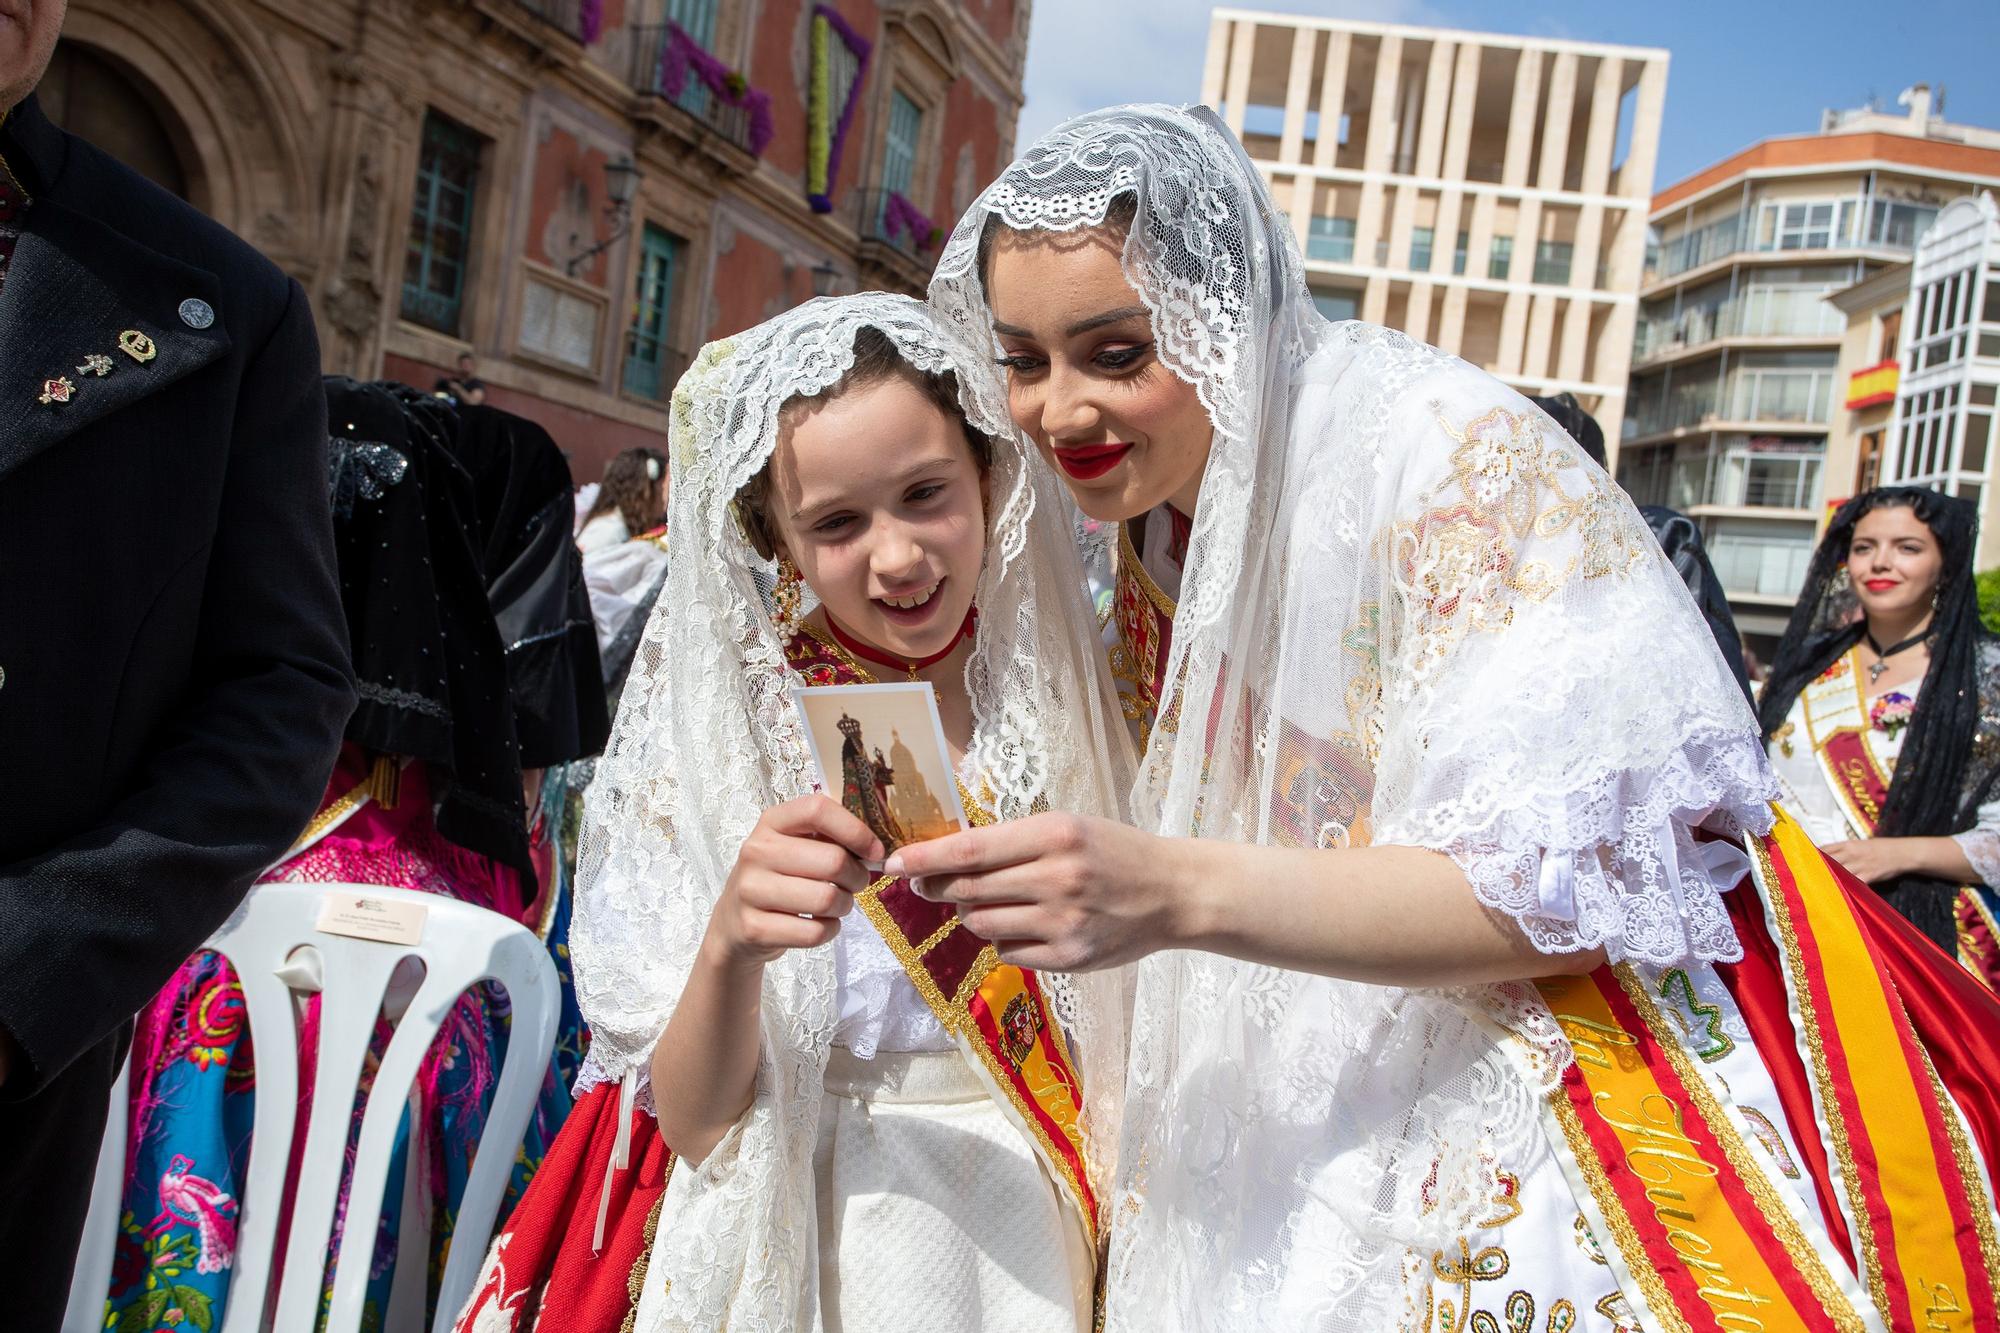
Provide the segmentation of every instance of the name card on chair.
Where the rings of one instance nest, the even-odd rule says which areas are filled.
[[[421,942],[427,914],[426,905],[360,894],[345,893],[328,897],[322,906],[315,928],[322,933],[381,942],[414,946]]]

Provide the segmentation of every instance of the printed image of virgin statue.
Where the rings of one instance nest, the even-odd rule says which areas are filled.
[[[837,724],[843,739],[841,750],[842,805],[870,828],[890,851],[912,840],[891,811],[895,771],[883,761],[879,746],[872,761],[862,735],[862,724],[844,711]]]

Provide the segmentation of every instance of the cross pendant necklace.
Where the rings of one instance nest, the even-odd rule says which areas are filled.
[[[1867,666],[1870,687],[1874,685],[1888,668],[1887,659],[1925,641],[1933,632],[1933,627],[1927,624],[1922,630],[1885,648],[1879,645],[1870,630],[1864,630],[1864,638],[1875,655],[1877,660]]]

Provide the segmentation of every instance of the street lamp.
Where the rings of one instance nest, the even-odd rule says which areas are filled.
[[[819,264],[815,265],[811,271],[812,287],[815,297],[825,297],[833,294],[835,285],[840,276],[839,271],[828,261],[823,259]]]
[[[571,234],[570,241],[573,251],[565,266],[567,275],[573,278],[583,265],[629,233],[631,221],[630,205],[640,173],[636,163],[628,156],[622,155],[607,162],[604,168],[606,194],[609,200],[604,211],[612,229],[604,240],[587,248],[575,249],[580,238],[576,232]]]

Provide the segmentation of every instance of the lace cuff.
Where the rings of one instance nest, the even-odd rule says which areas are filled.
[[[1990,887],[2000,887],[2000,830],[1978,827],[1962,833],[1951,835],[1965,855],[1977,880]]]
[[[1769,831],[1771,819],[1760,757],[1748,735],[1739,744],[1679,748],[1656,771],[1609,773],[1585,788],[1496,813],[1479,829],[1443,838],[1413,819],[1403,829],[1386,823],[1380,841],[1425,844],[1454,857],[1481,903],[1516,918],[1534,946],[1545,953],[1566,953],[1602,947],[1611,961],[1637,960],[1665,967],[1693,961],[1738,961],[1743,954],[1719,894],[1741,880],[1742,852],[1710,849],[1692,836],[1697,827],[1733,836]]]

